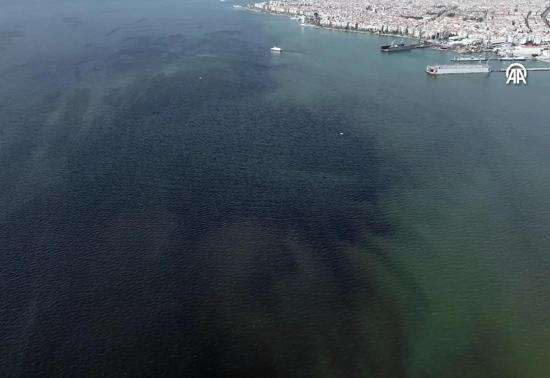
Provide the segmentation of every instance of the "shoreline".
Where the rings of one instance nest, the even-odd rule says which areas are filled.
[[[429,45],[429,49],[445,52],[450,52],[461,55],[474,54],[494,54],[494,51],[484,48],[472,49],[468,50],[461,46],[454,47],[446,45],[444,41],[439,39],[423,39],[415,36],[368,30],[361,30],[350,28],[335,27],[306,23],[301,23],[302,26],[312,27],[322,30],[327,30],[339,32],[367,34],[374,36],[390,37],[402,39],[407,39],[413,41],[421,41]],[[283,16],[295,21],[300,16],[295,14],[279,12],[256,8],[251,3],[243,6],[239,6],[239,8],[258,13],[274,16]],[[550,58],[533,57],[528,60],[550,61]]]
[[[413,40],[421,40],[420,38],[412,36],[399,34],[385,33],[375,32],[367,30],[347,29],[346,28],[330,27],[325,26],[306,23],[303,23],[299,25],[320,29],[332,31],[354,33],[364,34],[368,34],[374,36],[388,37],[403,38]],[[252,12],[274,16],[279,16],[286,17],[292,20],[296,15],[285,13],[274,12],[257,9],[248,5],[239,7],[239,9],[244,9]],[[430,48],[434,48],[436,43],[430,41],[429,39],[424,41],[431,45]]]

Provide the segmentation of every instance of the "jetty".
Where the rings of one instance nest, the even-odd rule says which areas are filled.
[[[550,67],[530,67],[525,69],[530,72],[535,71],[550,71]],[[500,68],[498,69],[491,69],[491,72],[506,72],[506,68]]]

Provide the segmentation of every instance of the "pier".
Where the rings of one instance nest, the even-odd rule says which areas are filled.
[[[530,72],[533,71],[550,71],[550,67],[531,67],[525,69]],[[506,68],[501,68],[503,69],[491,69],[491,72],[506,72]]]

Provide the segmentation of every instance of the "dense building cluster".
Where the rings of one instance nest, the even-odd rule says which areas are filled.
[[[465,0],[458,2],[447,2],[440,0],[410,0],[404,1],[382,0],[273,0],[252,5],[255,9],[273,13],[281,13],[301,18],[305,23],[311,23],[325,27],[367,31],[388,34],[395,34],[433,40],[464,44],[484,44],[511,43],[519,45],[546,45],[550,43],[550,3],[544,0],[520,0],[513,2],[509,0]]]

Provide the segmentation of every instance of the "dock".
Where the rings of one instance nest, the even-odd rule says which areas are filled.
[[[550,67],[531,67],[525,69],[530,72],[533,71],[550,71]],[[491,72],[506,72],[506,68],[501,68],[503,69],[491,69]]]

